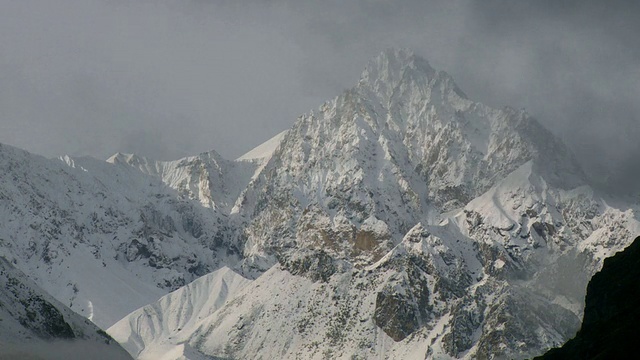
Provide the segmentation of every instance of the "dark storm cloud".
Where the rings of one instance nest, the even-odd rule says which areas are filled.
[[[451,73],[468,96],[493,106],[524,107],[573,147],[587,169],[610,183],[624,183],[640,173],[638,138],[640,134],[638,95],[640,85],[640,3],[625,1],[511,1],[503,0],[393,1],[367,0],[341,1],[174,1],[72,0],[19,2],[0,0],[0,141],[52,156],[60,153],[87,154],[104,158],[114,151],[131,151],[162,158],[175,158],[213,148],[228,157],[234,157],[289,126],[296,117],[355,84],[366,61],[387,47],[409,47],[427,58],[433,66]]]

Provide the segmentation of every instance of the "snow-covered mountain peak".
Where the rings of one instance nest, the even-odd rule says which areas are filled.
[[[125,153],[117,152],[106,160],[109,163],[115,164],[120,163],[124,163],[132,165],[134,164],[138,164],[143,162],[147,162],[145,158],[142,158],[135,154],[129,153]]]
[[[371,91],[380,95],[387,100],[391,98],[396,88],[403,83],[412,82],[416,82],[426,84],[436,75],[436,71],[432,68],[426,60],[414,54],[411,50],[401,49],[388,49],[381,53],[367,64],[361,76],[358,85],[359,88]]]
[[[356,88],[360,91],[365,98],[371,99],[373,95],[381,99],[383,103],[390,102],[404,94],[411,88],[427,93],[436,89],[443,93],[452,91],[461,98],[466,99],[466,95],[459,89],[450,75],[443,71],[438,71],[433,68],[426,59],[416,55],[409,49],[387,49],[368,62],[363,72]]]
[[[177,162],[183,164],[200,160],[206,162],[219,163],[227,161],[218,153],[214,150],[210,150],[193,156],[190,156],[176,160],[168,161],[159,161],[145,156],[141,156],[131,153],[125,153],[117,152],[106,160],[108,163],[117,164],[126,164],[135,167],[146,167],[151,166],[156,163],[172,163]]]
[[[286,130],[281,132],[265,142],[257,146],[243,155],[236,159],[236,161],[264,161],[269,159],[273,153],[281,143],[288,130]]]
[[[260,166],[260,161],[232,161],[224,158],[213,149],[195,156],[191,156],[172,161],[158,161],[135,155],[118,153],[109,158],[107,162],[117,165],[129,166],[137,169],[144,173],[161,179],[167,185],[176,190],[183,196],[199,200],[203,206],[221,211],[224,214],[229,214],[241,191],[245,188]]]
[[[407,50],[387,50],[370,62],[357,85],[315,111],[300,117],[287,133],[260,175],[239,198],[237,204],[244,204],[238,212],[251,222],[245,230],[247,259],[262,258],[269,252],[279,252],[286,247],[281,244],[296,242],[297,246],[328,249],[340,258],[361,259],[364,264],[371,264],[400,242],[406,232],[419,222],[431,223],[442,213],[464,206],[530,160],[533,169],[551,185],[570,189],[584,184],[582,173],[573,156],[561,141],[525,112],[509,108],[495,109],[466,98],[448,74],[435,70],[424,60]],[[385,224],[388,231],[382,236],[374,235],[362,229],[364,220],[371,217]],[[267,256],[268,260],[260,266],[263,271],[275,262],[275,258]]]
[[[115,165],[123,165],[132,167],[140,170],[144,173],[155,176],[159,174],[159,169],[157,165],[159,162],[153,159],[135,154],[131,153],[125,153],[117,152],[117,153],[108,158],[105,162]]]
[[[412,51],[408,49],[395,49],[391,48],[382,52],[376,57],[368,62],[361,76],[361,82],[373,82],[378,81],[392,83],[397,83],[401,81],[406,72],[421,74],[430,78],[434,76],[436,72],[424,58],[418,56]]]

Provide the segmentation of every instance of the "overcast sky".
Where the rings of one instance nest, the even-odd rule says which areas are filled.
[[[567,142],[591,170],[603,169],[618,181],[640,173],[640,41],[640,3],[633,1],[513,1],[509,0],[383,1],[379,0],[329,1],[97,0],[0,0],[0,141],[51,157],[62,154],[83,155],[105,158],[117,151],[133,152],[161,159],[173,159],[213,149],[232,159],[288,127],[301,115],[355,84],[366,62],[387,47],[409,47],[437,68],[449,72],[470,98],[498,107],[506,105],[525,109]]]

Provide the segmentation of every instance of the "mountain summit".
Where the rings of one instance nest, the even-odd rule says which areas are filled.
[[[410,81],[422,82],[423,85],[429,82],[437,73],[429,64],[426,60],[415,55],[411,50],[405,49],[387,49],[375,58],[368,62],[365,69],[362,74],[358,86],[370,88],[375,93],[380,94],[384,94],[387,99],[391,98],[394,89],[402,83],[406,83]]]
[[[566,190],[584,184],[582,172],[570,151],[552,134],[526,113],[508,108],[497,110],[467,99],[448,74],[435,70],[423,59],[406,50],[387,50],[370,62],[357,85],[313,112],[299,118],[284,138],[260,177],[248,187],[241,200],[247,203],[243,210],[250,222],[245,233],[248,239],[245,251],[250,258],[267,256],[262,271],[276,260],[268,249],[270,241],[311,242],[351,258],[363,255],[373,261],[396,245],[413,225],[426,219],[434,220],[440,214],[463,206],[530,160],[537,173],[543,174],[546,181]],[[387,229],[383,237],[364,245],[357,241],[358,231],[368,218],[369,224],[382,221]],[[294,232],[301,227],[306,229],[302,239]],[[334,224],[323,230],[317,230],[319,223]],[[274,221],[273,214],[281,214],[283,222]],[[323,239],[328,231],[333,234],[329,243]]]

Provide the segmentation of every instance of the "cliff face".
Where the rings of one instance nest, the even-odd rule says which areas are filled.
[[[640,236],[628,248],[612,257],[605,260],[602,270],[593,277],[589,284],[587,289],[585,313],[582,327],[574,339],[570,340],[561,348],[552,350],[537,359],[618,359],[631,358],[631,355],[637,353],[637,333],[639,328],[640,308]]]

